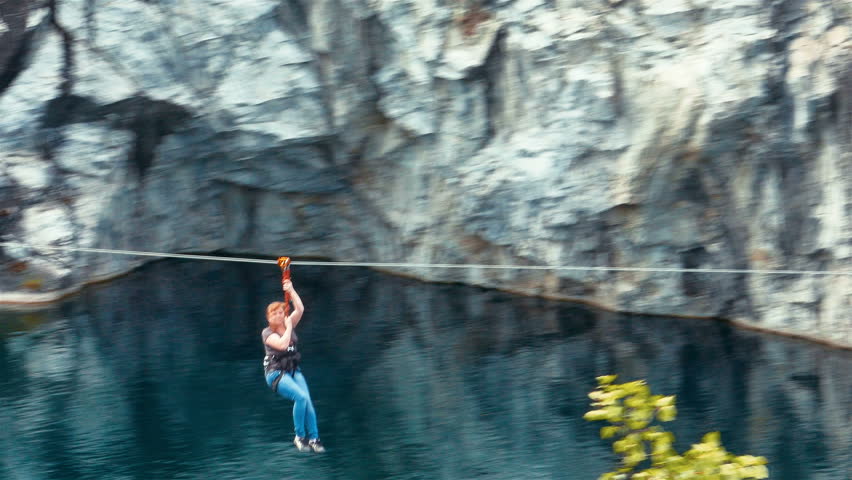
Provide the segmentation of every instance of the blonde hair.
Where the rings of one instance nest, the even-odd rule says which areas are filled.
[[[268,321],[271,316],[275,311],[280,310],[284,310],[285,306],[285,303],[280,301],[276,301],[269,304],[266,309],[266,316]]]

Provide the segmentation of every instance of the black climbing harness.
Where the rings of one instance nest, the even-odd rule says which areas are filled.
[[[293,344],[287,350],[279,353],[265,355],[263,362],[266,377],[274,371],[282,372],[273,380],[271,387],[273,392],[277,393],[277,388],[280,381],[285,374],[290,374],[292,378],[299,366],[301,355]]]

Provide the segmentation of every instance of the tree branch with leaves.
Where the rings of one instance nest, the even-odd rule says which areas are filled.
[[[693,444],[690,450],[680,455],[674,448],[674,435],[653,422],[669,422],[676,418],[675,396],[653,395],[645,381],[641,380],[620,384],[615,383],[616,375],[597,377],[598,387],[589,394],[593,409],[584,414],[584,419],[591,421],[605,421],[611,424],[601,428],[600,434],[603,439],[613,438],[613,452],[622,457],[620,469],[605,473],[598,480],[680,480],[691,479],[714,480],[740,480],[769,478],[766,458],[749,455],[736,456],[726,451],[721,444],[719,431],[705,434],[700,443]]]

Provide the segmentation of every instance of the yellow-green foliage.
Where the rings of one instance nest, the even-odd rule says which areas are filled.
[[[601,438],[614,438],[613,451],[622,457],[622,467],[615,471],[603,474],[598,480],[679,480],[683,479],[728,480],[761,479],[768,478],[765,458],[748,455],[736,456],[726,451],[720,443],[720,434],[716,432],[706,434],[699,443],[683,454],[679,454],[673,449],[674,438],[673,434],[652,423],[655,419],[662,422],[672,421],[676,418],[675,396],[652,395],[646,383],[640,380],[621,384],[615,384],[616,375],[597,377],[599,386],[588,395],[593,400],[592,409],[584,415],[584,419],[591,421],[607,421],[612,425],[601,428]],[[637,471],[638,464],[650,460],[649,468]]]

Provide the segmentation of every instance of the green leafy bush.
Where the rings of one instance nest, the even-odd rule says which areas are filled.
[[[606,421],[611,424],[600,429],[601,438],[613,438],[613,452],[622,457],[621,466],[616,471],[604,473],[598,480],[680,480],[684,479],[727,480],[762,479],[769,477],[765,458],[748,455],[736,456],[726,451],[720,443],[720,435],[717,431],[706,434],[701,441],[683,454],[678,454],[673,447],[674,435],[657,425],[651,425],[654,420],[665,422],[674,420],[677,414],[674,396],[653,395],[645,382],[640,380],[621,384],[615,384],[616,375],[597,377],[598,387],[589,394],[593,409],[584,415],[584,419],[591,421]]]

